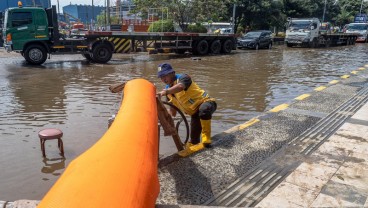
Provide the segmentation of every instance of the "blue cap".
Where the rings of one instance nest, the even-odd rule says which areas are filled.
[[[173,72],[175,72],[170,64],[166,63],[163,63],[159,65],[158,68],[158,78],[160,78],[164,76]]]

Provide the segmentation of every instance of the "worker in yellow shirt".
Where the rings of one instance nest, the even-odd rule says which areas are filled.
[[[167,63],[163,63],[158,66],[158,76],[166,85],[164,89],[158,93],[161,96],[167,96],[169,101],[183,112],[191,116],[191,120],[190,124],[191,128],[190,135],[191,140],[184,151],[181,155],[185,156],[206,147],[211,147],[211,124],[212,114],[217,110],[217,105],[214,98],[210,97],[207,92],[202,89],[193,81],[189,75],[185,74],[176,74],[171,65]],[[170,112],[172,116],[176,115],[175,109],[171,108]]]

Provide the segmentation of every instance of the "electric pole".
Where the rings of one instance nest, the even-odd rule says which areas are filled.
[[[324,4],[324,8],[322,21],[323,23],[325,19],[326,6],[327,1],[326,3],[327,0],[325,0]]]
[[[110,29],[110,0],[107,0],[107,9],[106,7],[107,13],[107,28],[109,32]]]
[[[92,20],[91,24],[92,24],[91,28],[93,31],[93,20],[95,17],[93,12],[94,8],[93,4],[93,0],[92,1]]]
[[[363,3],[363,0],[361,2],[360,11],[360,15],[361,15]]]
[[[60,13],[59,4],[59,0],[57,0],[57,6],[58,10],[57,13],[59,14]]]

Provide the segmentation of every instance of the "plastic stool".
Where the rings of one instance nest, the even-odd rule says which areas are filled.
[[[48,140],[57,139],[58,141],[58,147],[62,155],[64,155],[63,144],[63,142],[61,138],[63,136],[63,132],[61,130],[53,128],[48,128],[50,129],[46,129],[39,131],[38,135],[39,135],[43,157],[46,157],[45,150],[45,141]]]

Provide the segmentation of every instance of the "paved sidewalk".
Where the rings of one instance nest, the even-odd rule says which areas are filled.
[[[259,203],[255,207],[368,207],[368,102],[346,122],[341,126],[339,130],[310,155],[307,160],[299,165],[292,173]]]

